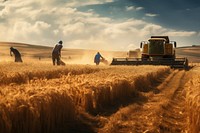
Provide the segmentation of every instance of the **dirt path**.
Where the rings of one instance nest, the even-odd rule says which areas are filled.
[[[134,103],[126,107],[122,108],[116,113],[107,118],[107,122],[103,128],[99,129],[99,132],[116,133],[114,132],[123,133],[143,133],[141,132],[150,133],[172,133],[170,132],[177,133],[184,132],[185,128],[185,123],[186,119],[184,107],[184,85],[188,80],[190,75],[190,71],[178,70],[174,70],[160,85],[153,89],[158,91],[149,92],[144,94],[148,99],[148,101],[142,104]]]
[[[186,131],[186,119],[185,102],[185,94],[184,87],[185,81],[186,83],[190,75],[184,74],[184,78],[180,80],[179,85],[179,86],[173,95],[171,99],[167,105],[165,106],[163,106],[163,113],[161,117],[161,121],[162,120],[159,126],[160,133],[161,132],[171,132],[176,133],[184,132],[185,129]]]

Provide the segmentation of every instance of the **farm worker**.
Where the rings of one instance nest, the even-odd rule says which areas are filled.
[[[15,58],[15,62],[23,62],[21,58],[21,56],[20,52],[16,49],[12,47],[10,47],[10,56],[12,56],[12,52],[14,54]]]
[[[98,51],[97,54],[96,54],[94,59],[94,63],[96,63],[96,65],[99,65],[100,62],[100,58],[104,59]]]
[[[53,64],[54,66],[56,61],[57,65],[60,65],[61,51],[61,50],[63,46],[62,44],[64,43],[60,40],[55,46],[53,49],[52,54],[52,58]]]

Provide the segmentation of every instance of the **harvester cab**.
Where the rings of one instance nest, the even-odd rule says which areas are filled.
[[[173,59],[175,58],[175,49],[173,48],[176,48],[176,42],[174,41],[169,41],[169,40],[168,36],[153,36],[147,41],[149,42],[143,41],[141,42],[140,47],[141,49],[142,47],[142,57],[140,57],[144,60],[153,60],[166,58]]]
[[[140,45],[141,51],[141,58],[135,58],[131,57],[125,58],[113,58],[111,65],[165,65],[170,66],[173,68],[188,68],[188,62],[187,58],[176,58],[175,51],[175,49],[177,45],[175,41],[170,41],[168,36],[151,36],[151,38],[147,41],[142,41]]]

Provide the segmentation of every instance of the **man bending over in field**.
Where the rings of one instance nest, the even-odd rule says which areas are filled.
[[[61,58],[61,50],[63,46],[62,44],[64,43],[61,41],[59,41],[55,46],[53,49],[52,54],[52,58],[53,64],[54,66],[56,61],[57,65],[60,65],[61,63],[60,56]]]
[[[16,49],[12,47],[10,47],[10,53],[11,57],[13,52],[14,55],[15,57],[15,62],[23,62],[21,58],[21,56],[20,52]]]

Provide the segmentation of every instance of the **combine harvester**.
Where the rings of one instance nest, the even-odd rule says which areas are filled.
[[[142,47],[141,58],[134,58],[129,56],[128,58],[113,58],[111,65],[164,65],[169,66],[172,68],[181,68],[188,69],[188,59],[186,58],[176,58],[175,54],[176,42],[174,41],[169,41],[169,40],[168,36],[150,36],[152,37],[148,41],[142,41],[140,47],[141,49]]]

